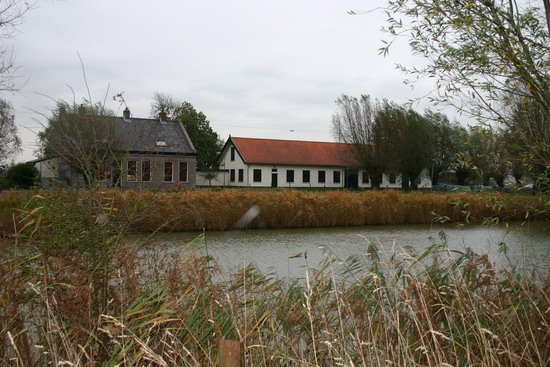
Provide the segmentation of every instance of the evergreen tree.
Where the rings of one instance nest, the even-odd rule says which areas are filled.
[[[178,112],[178,120],[182,122],[197,152],[197,169],[203,171],[211,170],[216,168],[216,161],[219,153],[223,147],[223,143],[220,139],[218,134],[211,128],[210,123],[204,113],[196,110],[190,102],[183,102]]]

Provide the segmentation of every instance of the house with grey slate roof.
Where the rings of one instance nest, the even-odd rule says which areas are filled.
[[[105,117],[117,124],[117,130],[121,135],[124,146],[120,149],[119,160],[114,165],[104,182],[106,186],[118,186],[124,188],[185,188],[196,187],[196,163],[197,153],[182,123],[178,121],[168,120],[163,115],[158,119],[135,118],[130,116],[130,112],[127,107],[123,113],[123,117]],[[39,159],[29,162],[36,166],[40,174],[42,185],[49,186],[55,182],[63,182],[71,186],[84,186],[84,178],[61,157],[55,157],[46,159]]]

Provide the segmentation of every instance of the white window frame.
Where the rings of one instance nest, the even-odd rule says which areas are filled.
[[[163,165],[163,182],[167,182],[166,183],[170,182],[174,182],[174,162],[170,161],[165,161]],[[166,164],[167,164],[170,163],[171,165],[171,179],[170,181],[166,180]]]

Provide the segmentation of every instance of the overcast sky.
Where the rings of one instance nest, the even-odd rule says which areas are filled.
[[[107,107],[122,115],[120,103],[112,100],[114,95],[121,92],[134,117],[149,117],[153,93],[158,91],[189,102],[207,115],[213,129],[224,139],[230,136],[325,141],[333,141],[330,131],[331,117],[335,110],[335,99],[342,94],[357,96],[361,93],[402,103],[427,93],[427,83],[411,88],[403,84],[404,75],[394,68],[396,63],[411,64],[412,60],[406,43],[398,44],[386,58],[377,53],[385,36],[381,31],[386,16],[382,10],[355,16],[347,15],[348,10],[365,11],[385,5],[385,0],[354,1],[350,0],[282,0],[269,2],[244,0],[155,0],[68,0],[39,2],[38,7],[26,15],[13,44],[20,75],[29,80],[18,94],[3,93],[1,97],[11,101],[16,111],[16,119],[25,150],[18,160],[34,159],[36,134],[57,99],[79,102],[88,97],[78,53],[83,61],[93,102],[106,102]],[[416,106],[421,111],[427,104]]]

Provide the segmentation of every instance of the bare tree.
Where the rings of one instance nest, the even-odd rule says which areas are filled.
[[[17,127],[15,123],[13,108],[10,103],[0,98],[0,163],[11,158],[19,152],[21,148],[21,141],[17,133]]]
[[[87,184],[104,179],[118,158],[120,153],[124,151],[127,143],[120,134],[116,119],[112,117],[113,113],[105,108],[100,103],[94,104],[70,105],[65,102],[58,102],[57,106],[52,115],[48,120],[48,124],[44,130],[39,133],[39,143],[42,154],[46,156],[60,156],[83,175]]]
[[[388,167],[388,153],[387,148],[377,130],[376,118],[376,108],[372,103],[369,95],[363,95],[359,98],[343,95],[336,100],[337,110],[332,118],[332,131],[335,138],[339,141],[347,144],[349,150],[354,158],[367,172],[371,180],[372,189],[378,189],[382,181],[382,176],[384,172]]]
[[[151,105],[151,109],[150,118],[158,118],[161,113],[166,115],[166,118],[173,120],[177,119],[181,110],[182,102],[177,100],[170,95],[163,93],[159,92],[155,92],[153,96],[153,101]]]
[[[13,91],[18,89],[19,85],[17,82],[18,76],[16,75],[17,69],[14,58],[13,49],[6,44],[6,40],[13,38],[17,32],[17,28],[21,23],[26,13],[34,7],[38,1],[8,0],[0,1],[0,90],[7,91]]]

